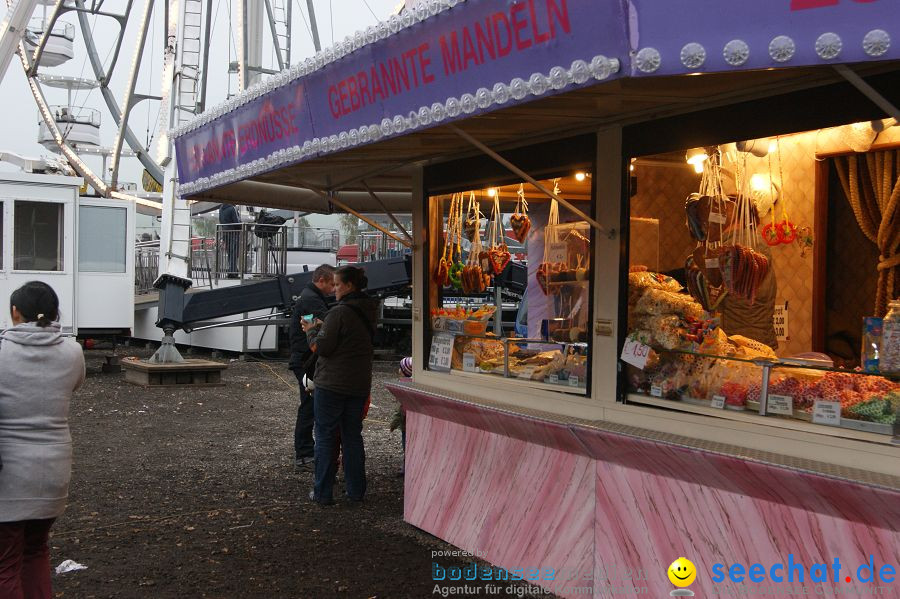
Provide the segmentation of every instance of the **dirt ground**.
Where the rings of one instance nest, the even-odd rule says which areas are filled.
[[[145,389],[125,383],[123,374],[100,374],[100,365],[108,350],[86,350],[88,380],[72,401],[71,424],[75,453],[68,509],[54,526],[50,544],[53,567],[70,558],[88,568],[53,576],[54,595],[67,598],[120,597],[313,598],[416,598],[437,596],[431,570],[433,561],[443,567],[468,565],[471,559],[432,557],[432,551],[447,551],[455,548],[403,522],[402,454],[399,433],[390,433],[387,426],[397,405],[382,383],[396,377],[397,362],[377,362],[372,406],[364,430],[369,488],[366,502],[360,505],[338,500],[336,506],[320,507],[306,500],[313,476],[293,472],[293,431],[297,402],[296,382],[283,362],[231,361],[225,375],[226,387]],[[514,587],[493,596],[551,597],[534,587]],[[471,591],[450,596],[485,596],[497,583],[467,583]],[[150,351],[126,346],[119,354],[146,357]]]

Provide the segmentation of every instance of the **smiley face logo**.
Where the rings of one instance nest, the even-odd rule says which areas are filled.
[[[667,573],[670,581],[675,587],[686,587],[691,585],[694,581],[696,577],[697,571],[693,563],[684,557],[680,557],[669,566]]]

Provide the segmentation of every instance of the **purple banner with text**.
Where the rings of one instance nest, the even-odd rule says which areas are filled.
[[[176,140],[179,179],[182,185],[271,155],[275,151],[382,123],[385,118],[407,117],[409,113],[470,94],[474,95],[481,88],[492,90],[497,83],[508,85],[517,77],[525,84],[534,73],[548,77],[555,66],[568,70],[576,59],[589,64],[597,55],[615,57],[626,55],[624,6],[619,2],[585,2],[577,0],[469,0],[362,48],[306,76],[293,81],[197,129],[185,133]],[[485,110],[464,104],[456,116],[450,110],[444,117],[447,121]],[[524,97],[516,98],[516,90],[510,90],[504,104],[528,100],[530,86],[523,85]],[[548,78],[546,94],[554,92]],[[587,69],[586,78],[596,80]]]
[[[470,0],[458,3],[421,0],[404,14],[356,36],[352,48],[343,47],[332,62],[319,55],[319,68],[305,68],[291,77],[283,76],[279,87],[237,103],[205,114],[176,134],[177,166],[182,193],[186,195],[328,153],[496,109],[616,77],[667,75],[900,59],[900,0],[591,0]]]

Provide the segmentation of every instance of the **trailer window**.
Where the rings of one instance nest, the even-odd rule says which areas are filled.
[[[126,269],[126,225],[127,213],[125,208],[90,206],[80,206],[79,211],[79,250],[78,259],[80,272],[124,273]]]
[[[62,271],[64,267],[62,241],[64,234],[64,207],[62,203],[42,202],[16,201],[14,205],[14,270]]]

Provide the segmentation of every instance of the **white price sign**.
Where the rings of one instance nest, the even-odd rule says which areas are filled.
[[[557,374],[552,374],[548,376],[547,381],[548,383],[557,384],[559,383],[559,378]]]
[[[530,365],[523,368],[518,374],[518,378],[523,379],[531,379],[533,374],[538,366]]]
[[[651,396],[656,397],[662,397],[662,389],[660,386],[656,385],[652,385],[650,389],[650,392]]]
[[[711,400],[710,404],[712,408],[724,409],[725,403],[725,397],[721,395],[714,395]]]
[[[789,339],[789,321],[788,302],[774,305],[773,321],[776,337],[778,341],[785,341]]]
[[[724,224],[726,221],[726,214],[723,213],[710,211],[709,216],[709,222],[717,224]]]
[[[793,399],[791,396],[770,394],[767,400],[767,413],[771,414],[791,416],[793,415]]]
[[[439,371],[449,371],[451,366],[454,337],[452,334],[444,333],[437,333],[433,336],[429,358],[429,369]]]
[[[719,258],[706,258],[705,261],[705,267],[708,269],[718,269],[720,266]]]
[[[570,375],[568,381],[569,386],[572,387],[578,387],[580,382],[580,380],[578,376],[574,376]]]
[[[813,423],[835,426],[839,426],[841,419],[841,404],[837,401],[826,401],[818,400],[814,402],[814,407],[812,419]]]
[[[620,357],[623,361],[636,367],[642,370],[645,368],[649,353],[651,348],[637,340],[627,339],[623,347]]]
[[[470,353],[463,353],[463,370],[466,372],[476,372],[475,359],[474,354]]]
[[[568,259],[568,248],[566,242],[554,242],[549,245],[547,254],[548,256],[548,261],[552,263],[566,263]]]

